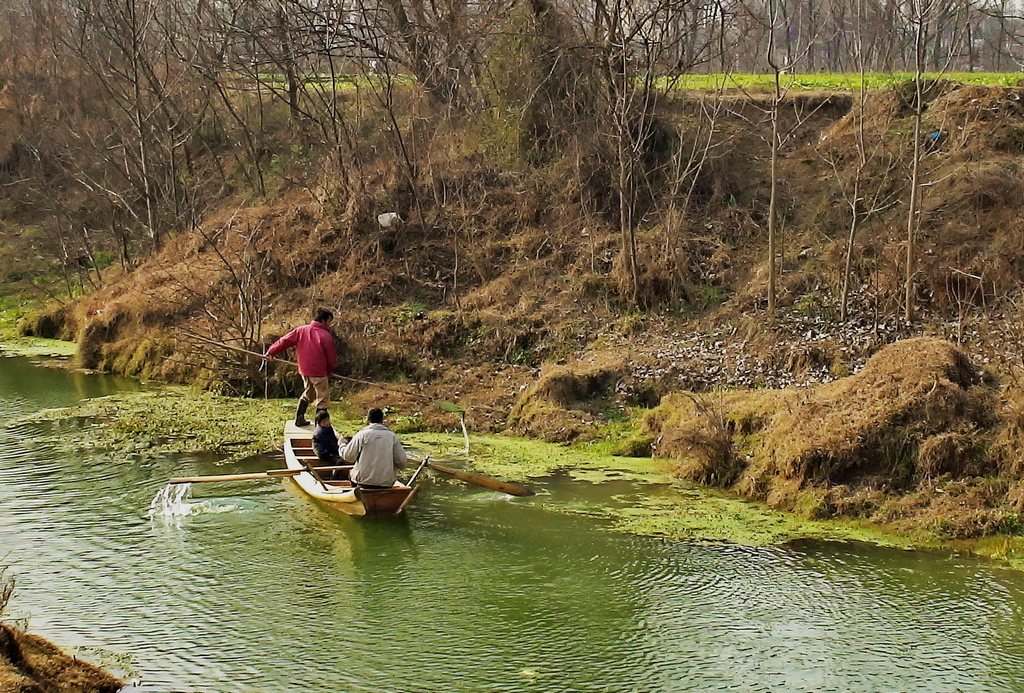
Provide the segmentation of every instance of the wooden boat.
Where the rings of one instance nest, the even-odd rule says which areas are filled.
[[[313,426],[300,427],[289,421],[284,430],[284,452],[287,469],[305,470],[291,477],[300,488],[311,497],[347,514],[362,517],[375,517],[392,516],[401,513],[415,495],[419,488],[397,481],[391,489],[373,490],[353,487],[349,479],[352,465],[324,466],[314,452],[312,442]]]

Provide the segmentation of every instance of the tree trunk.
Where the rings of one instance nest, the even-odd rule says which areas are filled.
[[[777,264],[776,237],[777,233],[776,218],[778,187],[779,127],[779,109],[782,96],[781,85],[782,68],[778,64],[774,54],[777,13],[775,0],[770,0],[769,11],[769,29],[767,55],[767,61],[774,73],[774,89],[770,113],[771,125],[770,164],[770,194],[768,216],[768,314],[774,315],[776,308]]]
[[[778,130],[780,90],[779,91],[780,73],[776,70],[775,75],[776,89],[773,101],[771,117],[772,121],[770,173],[770,195],[768,217],[768,314],[774,314],[776,307],[777,268],[776,261],[777,254],[776,247],[776,214],[778,190],[778,157],[779,153]]]
[[[277,7],[276,18],[278,27],[281,55],[281,63],[285,72],[287,96],[290,117],[294,122],[299,118],[300,112],[298,100],[299,85],[294,64],[295,58],[289,29],[286,20],[286,15],[283,5],[280,1]]]
[[[153,252],[158,251],[161,245],[161,237],[156,225],[153,206],[154,200],[150,178],[149,154],[148,139],[142,109],[140,57],[142,49],[140,38],[140,29],[138,25],[137,6],[134,0],[130,0],[127,7],[130,24],[132,52],[131,56],[132,86],[134,99],[133,118],[138,141],[140,174],[146,211],[146,222]]]
[[[914,298],[915,288],[914,283],[916,252],[916,231],[919,214],[919,183],[921,156],[921,136],[923,112],[924,108],[923,100],[924,47],[926,36],[926,11],[931,5],[918,4],[915,31],[915,75],[914,79],[915,89],[915,101],[913,139],[913,153],[910,196],[908,208],[904,315],[906,323],[913,323],[915,312]]]
[[[865,130],[867,91],[866,78],[866,57],[863,44],[864,0],[859,0],[857,5],[856,54],[859,69],[860,83],[858,91],[857,130],[857,143],[858,163],[855,176],[851,206],[851,218],[847,243],[840,303],[840,320],[844,322],[848,319],[848,307],[852,268],[852,257],[854,244],[860,221],[860,199],[862,178],[867,165],[867,156]]]
[[[617,144],[618,176],[619,219],[623,250],[626,256],[630,280],[630,298],[633,308],[639,308],[639,287],[635,237],[632,218],[632,192],[633,178],[631,168],[630,153],[625,141],[628,125],[626,113],[622,112],[616,118],[618,122]],[[623,112],[628,107],[624,98],[621,104]]]

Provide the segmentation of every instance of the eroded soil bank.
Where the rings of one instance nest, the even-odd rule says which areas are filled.
[[[772,389],[733,389],[699,393],[683,391],[665,395],[653,409],[635,410],[631,425],[621,425],[604,445],[617,454],[646,454],[666,460],[676,478],[718,488],[809,519],[843,518],[862,521],[905,535],[984,544],[986,553],[1014,552],[1019,545],[1024,507],[1024,391],[1018,374],[1000,375],[972,361],[951,342],[934,338],[915,338],[881,348],[857,373],[818,385]],[[622,382],[622,361],[613,359],[587,359],[551,368],[524,392],[509,418],[518,431],[550,439],[594,440],[593,418],[611,389]]]
[[[120,690],[125,683],[96,666],[66,654],[53,644],[41,638],[6,624],[0,623],[0,691],[7,693],[51,693],[71,691],[103,693],[110,693]]]

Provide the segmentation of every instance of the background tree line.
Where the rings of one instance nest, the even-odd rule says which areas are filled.
[[[391,202],[449,247],[448,290],[459,301],[459,255],[467,241],[473,213],[464,199],[441,225],[423,209],[442,206],[452,192],[433,179],[428,143],[442,125],[500,112],[515,119],[522,156],[536,163],[577,148],[580,162],[590,155],[605,171],[620,242],[617,271],[632,305],[641,306],[644,276],[636,232],[655,215],[665,218],[667,256],[674,253],[673,220],[687,217],[701,171],[716,154],[711,141],[726,103],[720,92],[700,104],[698,126],[672,132],[656,116],[668,101],[687,98],[680,78],[702,73],[764,72],[775,76],[775,89],[751,126],[763,132],[773,185],[765,222],[769,251],[769,309],[774,309],[777,205],[775,160],[789,135],[779,124],[790,72],[905,71],[915,76],[918,121],[928,89],[926,72],[1021,69],[1020,7],[1006,0],[638,0],[163,0],[10,0],[0,12],[0,108],[8,138],[0,140],[0,164],[6,218],[13,220],[47,214],[47,250],[59,256],[69,294],[103,282],[102,268],[113,261],[129,269],[181,229],[196,229],[220,202],[239,192],[265,198],[296,186],[346,219],[366,220],[379,170],[367,163],[384,152],[393,163]],[[920,182],[916,167],[909,185],[905,315],[912,318],[914,238]],[[277,165],[283,147],[313,152],[301,178]],[[224,253],[226,265],[244,258],[267,259],[257,252]],[[258,234],[244,233],[246,248],[259,246]],[[859,215],[854,191],[851,245]],[[229,236],[206,232],[212,245]],[[307,265],[287,271],[320,272]]]

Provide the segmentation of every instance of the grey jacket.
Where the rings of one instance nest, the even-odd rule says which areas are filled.
[[[369,424],[354,435],[341,452],[341,458],[354,465],[350,478],[356,483],[381,486],[392,486],[397,478],[395,470],[406,467],[407,457],[397,435],[381,424]]]

